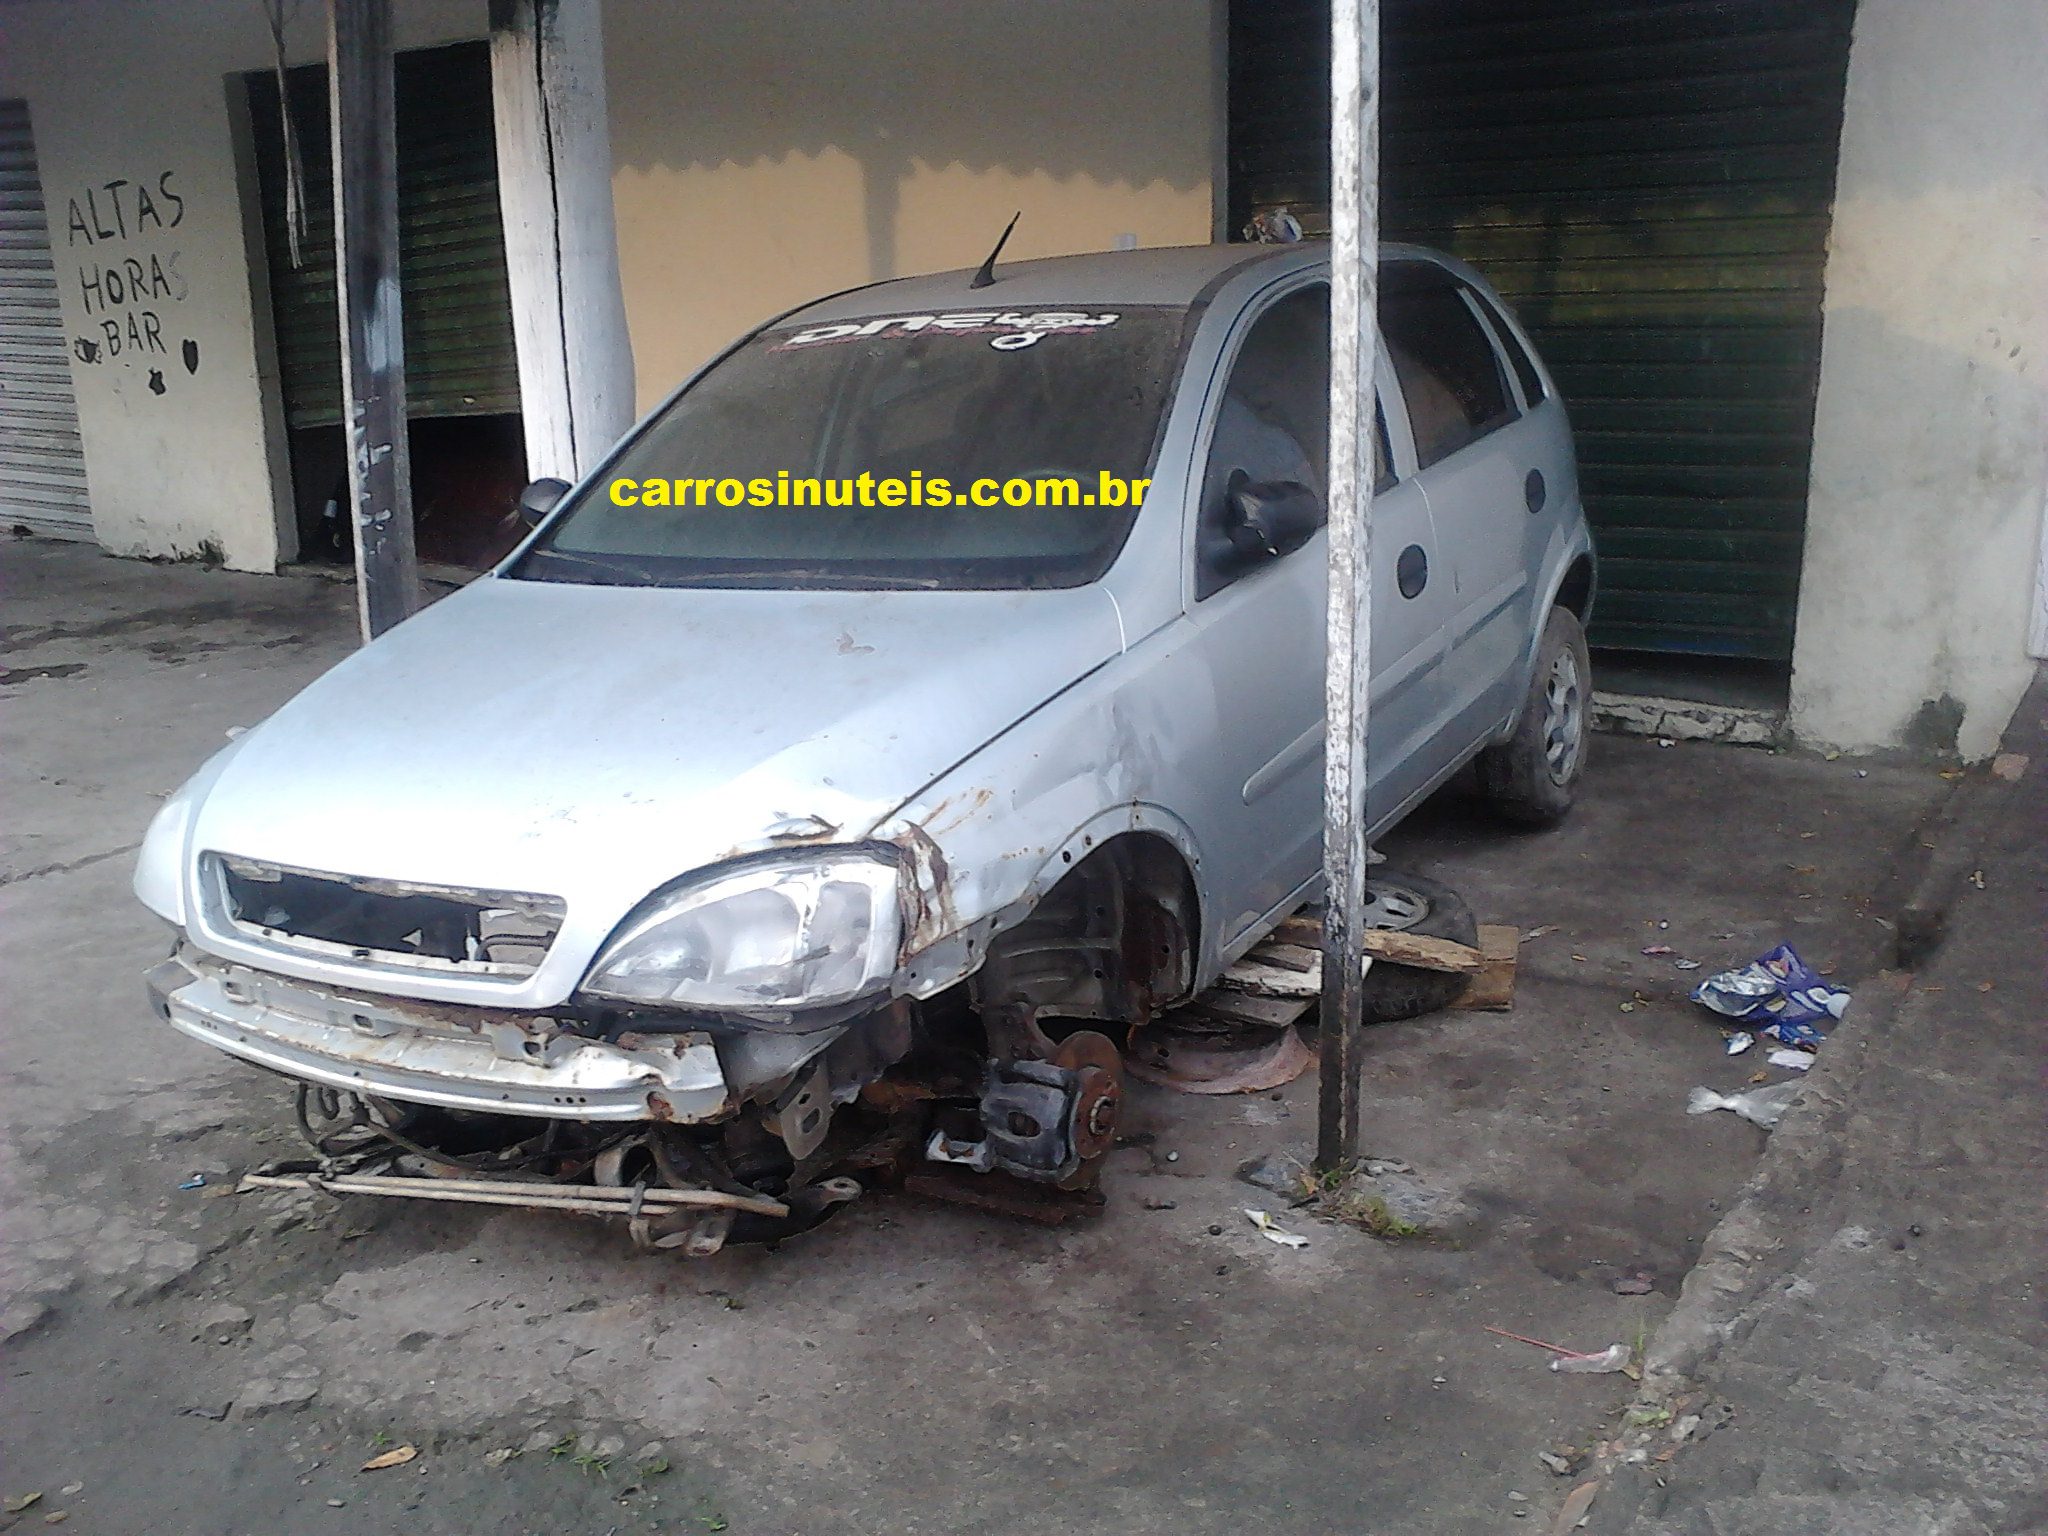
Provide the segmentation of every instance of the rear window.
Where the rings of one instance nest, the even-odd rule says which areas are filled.
[[[1427,468],[1514,418],[1517,414],[1494,345],[1465,299],[1461,285],[1439,268],[1409,264],[1390,267],[1382,284],[1379,307],[1381,329],[1408,408],[1420,467]]]

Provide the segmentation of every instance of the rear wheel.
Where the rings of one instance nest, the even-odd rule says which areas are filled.
[[[1583,630],[1577,618],[1566,608],[1552,608],[1539,645],[1537,661],[1514,735],[1506,743],[1486,749],[1476,761],[1480,789],[1499,815],[1518,825],[1534,828],[1554,826],[1569,813],[1584,764],[1591,689],[1591,669]]]

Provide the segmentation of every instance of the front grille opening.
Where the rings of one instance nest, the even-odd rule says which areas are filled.
[[[439,887],[313,872],[226,855],[211,855],[224,914],[237,929],[285,947],[368,962],[509,976],[528,976],[540,965],[560,927],[566,906],[559,898],[525,893]]]

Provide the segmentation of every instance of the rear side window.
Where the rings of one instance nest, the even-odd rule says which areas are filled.
[[[1516,414],[1495,347],[1454,279],[1440,269],[1415,265],[1390,266],[1380,294],[1380,324],[1409,412],[1420,468],[1426,468],[1514,418]]]
[[[1532,408],[1548,398],[1545,386],[1527,350],[1518,338],[1506,317],[1502,306],[1474,290],[1471,296],[1485,311],[1501,348],[1505,353],[1519,383],[1525,403]]]

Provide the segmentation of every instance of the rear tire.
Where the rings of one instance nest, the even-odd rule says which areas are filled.
[[[1587,723],[1591,692],[1591,669],[1583,628],[1569,609],[1554,606],[1545,625],[1531,679],[1514,735],[1506,742],[1482,751],[1476,762],[1480,790],[1500,817],[1518,826],[1541,829],[1559,824],[1571,809],[1586,757]]]
[[[1477,922],[1465,900],[1447,886],[1425,878],[1382,867],[1368,871],[1366,925],[1445,939],[1471,947],[1477,943]],[[1363,986],[1363,1019],[1368,1024],[1394,1022],[1437,1011],[1455,1002],[1470,980],[1467,975],[1428,970],[1375,959],[1367,972]]]

